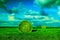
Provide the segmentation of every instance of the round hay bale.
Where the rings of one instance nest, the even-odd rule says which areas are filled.
[[[22,32],[31,32],[32,30],[32,26],[29,21],[22,21],[19,25],[19,30]]]

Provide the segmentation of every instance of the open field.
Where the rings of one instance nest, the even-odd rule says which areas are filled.
[[[8,27],[4,28],[0,28],[0,40],[60,40],[60,28],[49,28],[45,29],[37,28],[33,28],[33,30],[38,30],[30,33],[21,33],[18,29],[18,27],[12,28],[13,27],[7,28]]]

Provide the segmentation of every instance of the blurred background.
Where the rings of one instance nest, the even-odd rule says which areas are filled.
[[[60,27],[60,0],[49,0],[51,1],[45,0],[0,0],[0,27],[7,27],[5,26],[11,27],[11,26],[15,27],[16,26],[17,27],[20,23],[22,20],[29,20],[31,23],[33,27],[45,25],[48,27]],[[49,6],[49,4],[50,4],[50,5]],[[42,12],[43,12],[43,13],[42,14]]]

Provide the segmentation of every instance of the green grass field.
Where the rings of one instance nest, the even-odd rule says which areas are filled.
[[[9,28],[5,27],[7,28],[0,28],[0,40],[60,40],[60,28],[48,28],[44,30],[40,28],[33,28],[33,30],[37,30],[37,31],[29,33],[21,33],[18,28],[19,27],[11,28],[13,27]]]

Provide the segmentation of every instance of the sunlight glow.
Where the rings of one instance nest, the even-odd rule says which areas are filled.
[[[9,21],[14,21],[15,20],[14,17],[15,16],[9,15],[8,18]]]

